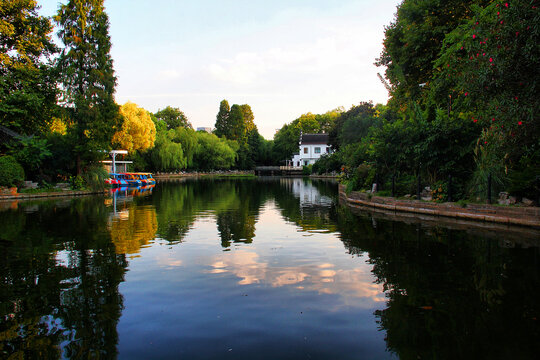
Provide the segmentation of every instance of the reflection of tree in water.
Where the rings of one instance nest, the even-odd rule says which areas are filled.
[[[111,237],[118,254],[134,254],[139,252],[141,247],[147,244],[154,239],[158,227],[155,209],[152,205],[146,206],[130,206],[122,212],[122,216],[112,218],[109,225]]]
[[[336,231],[336,210],[335,206],[336,198],[337,185],[335,181],[294,178],[284,178],[280,180],[280,187],[276,189],[274,195],[276,203],[282,214],[286,220],[296,223],[303,231],[309,231],[325,229],[332,232]],[[283,191],[284,187],[287,191]]]
[[[210,212],[215,215],[223,246],[229,246],[231,241],[251,242],[255,233],[255,225],[259,210],[270,194],[267,188],[260,187],[256,181],[248,180],[199,179],[195,181],[185,181],[180,185],[176,183],[164,183],[153,193],[153,199],[157,212],[159,236],[171,242],[177,242],[182,240],[198,217],[205,216]]]
[[[9,232],[0,232],[0,277],[2,282],[0,288],[0,357],[27,358],[49,358],[90,356],[107,358],[115,357],[118,338],[116,327],[122,308],[122,298],[118,291],[118,285],[123,279],[127,263],[124,255],[117,255],[106,228],[108,212],[100,198],[75,199],[62,208],[54,203],[40,205],[39,212],[25,213],[24,206],[16,211],[1,212],[0,228],[10,228]]]
[[[427,228],[422,226],[384,220],[374,220],[368,216],[356,217],[346,209],[339,209],[339,226],[343,242],[350,253],[357,254],[368,251],[374,274],[387,292],[388,301],[386,309],[375,312],[381,329],[385,330],[388,349],[404,359],[433,358],[533,358],[539,351],[540,328],[538,322],[540,311],[540,269],[538,261],[540,253],[538,248],[522,249],[509,249],[502,246],[495,240],[484,237],[472,237],[465,232],[435,227]]]
[[[157,235],[171,242],[181,242],[199,216],[207,216],[209,212],[216,216],[217,227],[224,247],[230,246],[231,242],[240,242],[251,243],[255,235],[255,228],[260,210],[269,199],[275,199],[283,214],[288,220],[296,222],[306,230],[323,228],[333,230],[332,223],[333,203],[317,204],[307,204],[300,206],[299,199],[291,191],[283,191],[284,184],[291,183],[292,179],[281,179],[272,178],[261,181],[248,179],[241,180],[214,179],[210,178],[191,181],[185,181],[180,184],[173,182],[160,184],[153,193],[152,202],[156,209],[158,224]],[[299,180],[308,184],[310,190],[327,199],[336,199],[336,182],[303,180]]]

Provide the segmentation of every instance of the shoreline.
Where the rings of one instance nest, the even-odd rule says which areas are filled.
[[[517,207],[497,206],[485,204],[468,204],[465,208],[455,203],[443,203],[427,202],[419,200],[400,200],[390,197],[370,196],[366,193],[356,192],[352,192],[346,195],[344,185],[339,184],[339,197],[349,206],[359,208],[396,213],[414,213],[418,216],[427,216],[448,218],[506,225],[515,225],[536,228],[540,228],[540,207]]]
[[[92,195],[107,195],[107,190],[103,191],[81,190],[64,190],[66,191],[54,192],[48,192],[26,193],[19,193],[12,195],[0,195],[0,201],[26,200],[41,198],[64,197],[74,197]]]

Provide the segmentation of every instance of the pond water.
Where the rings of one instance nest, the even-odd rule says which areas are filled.
[[[416,221],[402,221],[340,206],[335,182],[301,179],[265,178],[257,180],[230,180],[206,179],[160,183],[149,191],[117,192],[111,197],[93,197],[25,203],[2,203],[0,213],[0,358],[241,359],[376,359],[535,358],[540,352],[540,257],[538,233],[521,229],[518,233],[477,230]]]

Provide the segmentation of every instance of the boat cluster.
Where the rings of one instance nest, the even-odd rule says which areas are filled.
[[[151,173],[137,173],[132,172],[128,173],[110,173],[109,178],[105,180],[105,183],[114,187],[137,187],[150,185],[154,185],[156,182]]]

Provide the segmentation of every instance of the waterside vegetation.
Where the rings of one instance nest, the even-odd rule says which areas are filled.
[[[180,108],[169,106],[152,113],[131,102],[121,105],[114,103],[116,81],[110,49],[109,24],[103,1],[69,1],[60,7],[53,20],[38,15],[36,1],[11,0],[0,4],[0,22],[5,36],[0,37],[0,131],[17,132],[18,136],[0,136],[0,157],[4,175],[0,180],[0,186],[20,185],[22,181],[18,165],[24,170],[23,178],[35,180],[43,184],[96,178],[96,164],[108,157],[108,150],[121,148],[129,151],[124,160],[133,160],[133,171],[173,172],[225,170],[232,169],[249,170],[258,165],[280,165],[298,150],[298,139],[301,133],[329,133],[334,154],[324,157],[305,173],[340,172],[349,190],[371,190],[372,184],[389,193],[391,188],[396,195],[415,194],[418,187],[429,186],[436,200],[483,199],[503,191],[517,197],[537,199],[540,185],[540,138],[538,89],[540,16],[534,1],[518,0],[509,2],[473,0],[440,4],[436,1],[419,2],[406,0],[399,5],[393,22],[386,28],[382,53],[375,63],[385,71],[380,77],[390,96],[387,105],[362,101],[348,110],[337,108],[322,114],[306,113],[279,129],[271,141],[259,135],[251,105],[220,102],[213,133],[193,130],[188,118]],[[60,47],[52,41],[53,24],[57,27]]]

